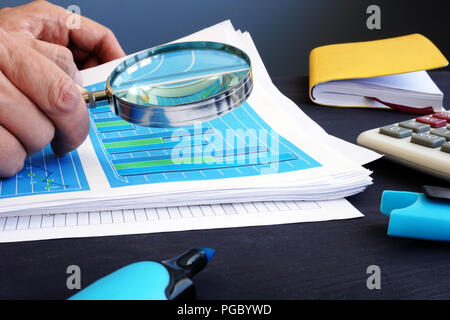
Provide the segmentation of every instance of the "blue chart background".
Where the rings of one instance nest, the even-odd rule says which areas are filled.
[[[0,199],[14,197],[42,194],[56,193],[89,190],[89,186],[77,151],[74,151],[62,157],[56,157],[48,145],[45,149],[26,159],[24,167],[17,175],[7,179],[0,179]]]
[[[215,179],[258,175],[307,169],[322,166],[318,162],[272,130],[257,114],[247,102],[240,107],[221,117],[197,126],[178,128],[154,128],[137,126],[124,122],[112,112],[109,105],[100,106],[90,111],[91,123],[90,138],[111,187],[167,182]],[[151,140],[163,138],[162,142],[136,146],[118,147],[117,144],[125,141],[137,142],[145,138]],[[118,168],[117,165],[148,162],[155,160],[154,164],[128,169]],[[201,160],[174,164],[163,163],[180,157],[186,159],[196,158]],[[86,88],[91,91],[104,89],[104,82]],[[112,144],[116,144],[115,148],[107,147]],[[230,133],[235,142],[229,139]]]

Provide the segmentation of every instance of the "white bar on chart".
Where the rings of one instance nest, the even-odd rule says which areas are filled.
[[[168,207],[168,212],[170,216],[171,219],[174,219],[181,218],[181,215],[178,209],[178,207]]]
[[[146,208],[145,210],[147,217],[149,221],[154,220],[158,220],[159,218],[155,208]]]
[[[234,208],[237,214],[240,214],[247,213],[247,211],[243,205],[241,204],[243,203],[233,203],[232,205]]]
[[[201,205],[200,208],[204,215],[205,216],[214,216],[214,212],[211,207],[210,205]]]
[[[143,221],[147,221],[147,217],[145,211],[145,209],[134,209],[134,211],[135,217],[137,222]]]
[[[15,230],[17,226],[18,221],[18,217],[8,217],[5,224],[4,229],[5,231],[10,230]]]
[[[102,225],[103,224],[109,224],[113,223],[112,214],[112,212],[108,210],[109,211],[101,211],[100,217]]]
[[[124,223],[125,222],[134,222],[136,221],[134,213],[135,212],[131,209],[125,209],[127,210],[123,210]]]
[[[80,225],[89,225],[89,213],[87,212],[80,212],[82,213],[78,213],[78,220],[77,224]]]
[[[164,207],[162,208],[156,208],[157,213],[160,220],[170,219],[170,214],[169,216],[168,209]]]
[[[100,212],[98,211],[92,211],[94,212],[89,212],[89,224],[92,225],[96,225],[101,224]]]
[[[211,208],[216,216],[226,215],[226,213],[222,206],[219,204],[215,204],[211,205]]]
[[[181,206],[183,207],[179,207],[179,208],[182,218],[191,218],[192,216],[192,214],[188,206]]]
[[[196,206],[189,206],[190,209],[192,213],[193,217],[199,217],[203,216],[203,212],[200,207],[201,206],[194,205]]]

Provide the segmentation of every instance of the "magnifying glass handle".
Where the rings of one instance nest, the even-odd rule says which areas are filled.
[[[107,90],[98,90],[100,91],[96,91],[83,93],[83,97],[85,101],[87,106],[89,109],[94,108],[96,107],[96,103],[100,101],[104,101],[108,100],[108,95],[106,91]]]

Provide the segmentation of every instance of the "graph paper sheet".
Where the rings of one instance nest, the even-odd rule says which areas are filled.
[[[203,124],[180,128],[164,128],[140,127],[121,120],[112,110],[111,106],[90,110],[91,124],[90,137],[97,155],[111,187],[116,187],[163,182],[220,179],[278,173],[307,169],[322,166],[318,162],[287,140],[277,135],[258,115],[247,102],[240,107],[221,117]],[[91,92],[104,88],[104,82],[88,87]],[[233,135],[230,139],[230,131]]]
[[[16,175],[8,179],[0,179],[0,199],[4,198],[19,197],[30,195],[48,194],[49,192],[56,193],[73,192],[78,191],[89,190],[89,186],[83,169],[77,151],[72,152],[62,157],[56,157],[50,147],[48,146],[41,151],[26,159],[23,169]]]
[[[65,238],[89,237],[100,236],[149,233],[186,230],[238,227],[268,225],[341,219],[362,217],[362,214],[344,199],[329,201],[274,201],[173,207],[144,209],[86,212],[59,214],[50,214],[14,216],[0,218],[0,242],[10,242]]]

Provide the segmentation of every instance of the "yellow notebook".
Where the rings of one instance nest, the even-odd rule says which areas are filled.
[[[448,61],[434,44],[424,36],[419,34],[410,35],[374,41],[328,45],[313,49],[310,54],[310,86],[309,91],[311,100],[317,104],[333,106],[352,107],[396,108],[421,113],[437,112],[442,110],[443,94],[430,78],[426,70],[440,68],[448,65]]]

